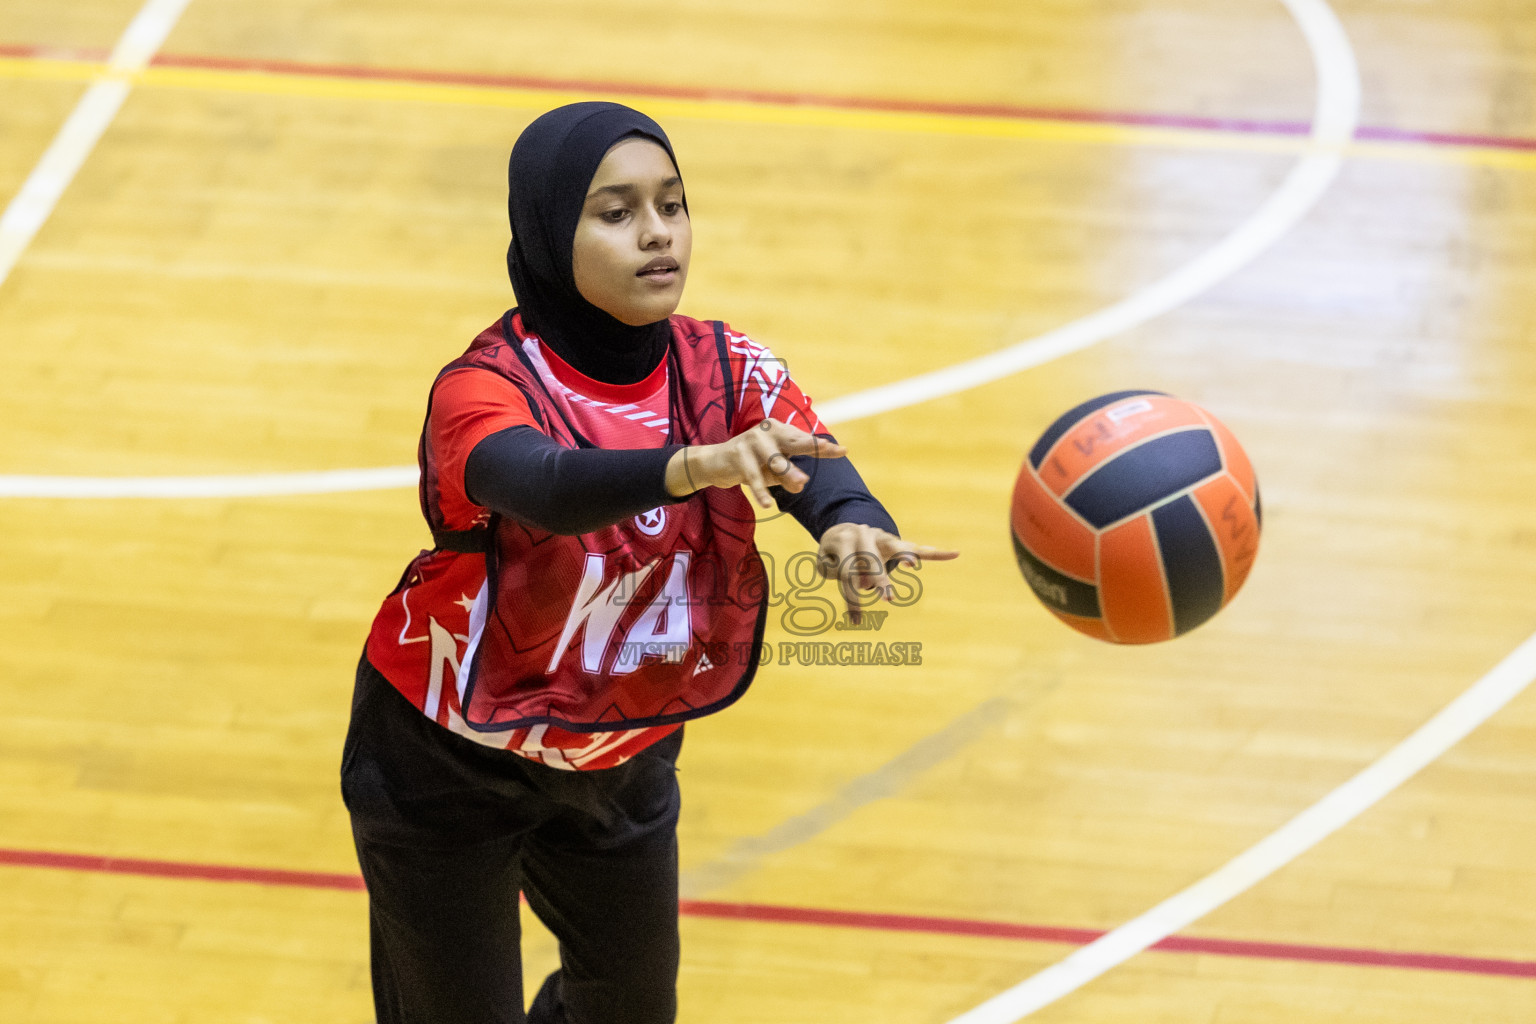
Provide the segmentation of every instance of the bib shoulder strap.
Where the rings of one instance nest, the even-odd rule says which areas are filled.
[[[490,532],[487,526],[478,526],[471,529],[459,531],[435,530],[431,533],[435,548],[464,554],[483,554],[488,552],[490,544]]]

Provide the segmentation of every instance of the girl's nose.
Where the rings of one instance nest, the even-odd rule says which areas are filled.
[[[642,225],[640,241],[642,248],[650,248],[670,244],[671,238],[670,227],[660,213],[654,209],[649,211]]]

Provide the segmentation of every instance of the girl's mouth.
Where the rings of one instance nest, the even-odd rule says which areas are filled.
[[[668,280],[675,275],[679,268],[676,260],[669,256],[655,258],[638,270],[636,276],[654,280]]]

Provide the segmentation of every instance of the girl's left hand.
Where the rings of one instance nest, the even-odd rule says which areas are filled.
[[[878,599],[891,600],[895,592],[887,573],[899,563],[918,567],[925,559],[948,560],[958,557],[959,552],[908,542],[880,528],[852,523],[841,523],[830,528],[821,536],[817,564],[818,573],[825,578],[837,580],[847,606],[850,621],[857,623],[861,620],[861,591],[875,591]]]

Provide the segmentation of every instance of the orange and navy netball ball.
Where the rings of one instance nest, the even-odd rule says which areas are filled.
[[[1011,524],[1016,559],[1027,584],[1048,609],[1070,626],[1094,638],[1124,645],[1169,640],[1201,625],[1232,600],[1247,577],[1257,551],[1261,525],[1260,496],[1251,463],[1233,435],[1214,416],[1197,406],[1155,391],[1122,391],[1094,398],[1060,416],[1035,443],[1019,473],[1012,499]]]

